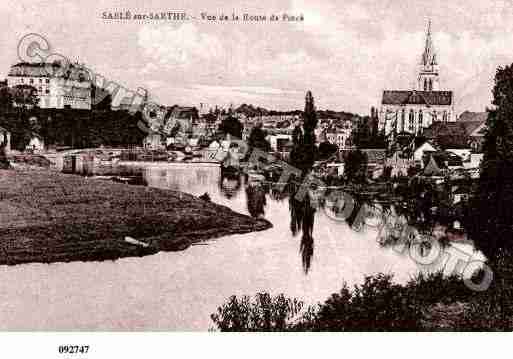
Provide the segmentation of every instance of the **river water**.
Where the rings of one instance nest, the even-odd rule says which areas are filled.
[[[393,274],[396,282],[404,282],[420,271],[437,269],[432,266],[422,267],[407,254],[378,245],[376,232],[372,230],[354,231],[346,222],[333,220],[324,210],[318,209],[312,214],[313,226],[311,236],[303,236],[300,231],[293,237],[291,230],[291,216],[289,200],[267,192],[258,187],[247,188],[243,180],[221,179],[220,169],[216,166],[173,165],[150,167],[144,173],[149,186],[179,190],[197,195],[207,192],[213,201],[245,214],[262,215],[273,223],[273,228],[265,231],[216,239],[205,245],[193,246],[184,251],[160,253],[142,258],[126,258],[115,261],[33,264],[0,267],[0,329],[19,330],[207,330],[213,326],[209,316],[231,295],[254,294],[261,291],[297,297],[308,303],[316,303],[324,300],[332,293],[340,289],[344,281],[351,285],[362,282],[365,276],[382,272]],[[458,248],[472,255],[472,248],[461,244]]]

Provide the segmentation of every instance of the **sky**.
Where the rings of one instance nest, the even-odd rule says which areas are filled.
[[[303,108],[306,90],[311,90],[318,108],[369,114],[371,106],[379,106],[383,89],[411,89],[414,85],[423,48],[427,22],[431,18],[434,44],[441,73],[441,89],[454,91],[455,111],[483,111],[490,105],[494,74],[497,67],[513,63],[513,1],[423,0],[398,1],[383,0],[307,1],[301,0],[279,1],[261,0],[257,2],[226,0],[190,1],[158,0],[102,0],[92,1],[48,0],[1,0],[0,11],[4,25],[0,34],[0,78],[5,78],[12,64],[18,62],[17,49],[20,38],[29,33],[36,33],[47,39],[51,51],[86,64],[88,68],[130,89],[146,88],[153,99],[162,104],[198,105],[205,102],[209,106],[248,103],[269,108],[283,110]],[[102,19],[103,12],[127,11],[132,14],[179,10],[186,11],[187,21],[132,20],[128,21]],[[232,13],[256,15],[303,15],[304,21],[272,21],[258,22],[201,20],[201,13],[218,16],[222,13],[231,17]]]

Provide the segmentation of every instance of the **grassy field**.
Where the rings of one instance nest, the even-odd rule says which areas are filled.
[[[54,262],[110,260],[122,257],[147,255],[162,251],[174,251],[183,250],[194,243],[231,234],[237,234],[268,229],[272,225],[265,220],[252,218],[235,212],[226,207],[207,202],[187,194],[138,186],[132,186],[53,172],[43,169],[0,170],[0,264],[11,265],[30,262]],[[148,247],[126,242],[125,236],[147,243]]]

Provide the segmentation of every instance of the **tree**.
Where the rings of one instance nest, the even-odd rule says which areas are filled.
[[[4,110],[3,111],[7,110],[12,107],[12,95],[8,87],[4,86],[6,87],[0,87],[0,110]]]
[[[490,259],[496,258],[503,250],[510,252],[513,248],[513,211],[511,205],[513,198],[513,64],[503,68],[499,67],[496,73],[493,94],[493,108],[488,110],[487,129],[484,145],[484,156],[481,166],[481,172],[478,189],[474,197],[472,206],[475,210],[468,220],[468,228],[471,235],[478,248]]]
[[[323,142],[319,145],[318,156],[319,154],[319,159],[324,160],[326,160],[338,152],[338,146],[329,142],[325,141],[327,142]]]
[[[305,108],[303,116],[303,127],[298,121],[292,135],[293,139],[293,148],[290,155],[290,161],[293,166],[301,170],[304,178],[310,172],[317,154],[317,148],[315,145],[315,129],[317,125],[317,116],[312,93],[308,90],[305,100]],[[289,208],[291,216],[291,230],[294,236],[300,231],[303,233],[300,245],[300,252],[305,274],[309,271],[314,250],[313,229],[316,209],[311,205],[309,195],[301,200],[295,199],[298,186],[292,185],[290,188]]]
[[[250,135],[248,139],[248,145],[253,148],[257,148],[266,152],[270,151],[271,147],[269,143],[266,139],[266,133],[267,132],[262,129],[262,125],[259,121],[251,131]]]
[[[345,166],[344,170],[347,180],[357,183],[361,183],[364,182],[367,176],[367,166],[368,162],[367,155],[363,152],[359,150],[348,152],[345,161]]]
[[[293,148],[290,155],[290,161],[292,165],[301,170],[304,175],[311,170],[317,153],[317,148],[315,145],[315,129],[317,125],[317,116],[313,97],[311,91],[308,91],[305,98],[305,108],[303,116],[303,123],[302,130],[300,123],[297,123],[293,132]]]
[[[5,140],[0,143],[0,169],[9,169],[10,167],[9,161],[8,161],[5,148],[6,148],[7,145],[6,140]]]
[[[308,91],[305,98],[304,122],[303,126],[304,130],[304,140],[305,144],[311,145],[315,144],[315,134],[314,132],[318,122],[316,110],[312,93]]]
[[[225,119],[223,120],[219,127],[219,129],[225,136],[229,133],[232,137],[241,138],[242,138],[243,125],[241,123],[238,119],[230,115]]]

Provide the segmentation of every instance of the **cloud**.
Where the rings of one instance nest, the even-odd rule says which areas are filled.
[[[138,43],[145,55],[156,61],[162,65],[175,66],[185,66],[190,67],[195,64],[199,64],[203,62],[217,61],[219,59],[224,57],[224,51],[222,43],[216,36],[205,33],[200,33],[194,23],[183,23],[177,27],[169,26],[162,26],[146,25],[142,27],[138,34]]]

